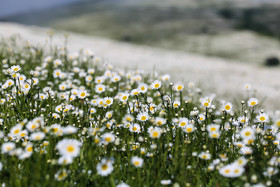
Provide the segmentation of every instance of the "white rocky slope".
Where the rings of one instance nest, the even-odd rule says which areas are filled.
[[[268,68],[246,64],[241,62],[224,60],[220,58],[208,57],[181,52],[172,51],[123,43],[102,38],[82,35],[70,33],[70,39],[68,47],[70,51],[77,51],[83,48],[90,48],[99,56],[106,58],[112,64],[116,67],[123,68],[136,68],[151,71],[155,68],[159,73],[169,73],[172,77],[173,81],[193,81],[201,84],[201,88],[205,91],[204,95],[212,92],[222,96],[226,99],[232,102],[236,99],[241,99],[237,96],[241,94],[245,96],[244,83],[251,83],[253,89],[258,90],[256,95],[260,100],[264,99],[264,103],[263,107],[270,110],[280,109],[280,68]],[[4,38],[16,34],[20,34],[22,38],[32,43],[43,45],[48,37],[47,32],[50,29],[19,25],[12,23],[0,23],[0,33]],[[65,32],[59,31],[55,31],[53,39],[54,43],[59,45],[63,45]]]

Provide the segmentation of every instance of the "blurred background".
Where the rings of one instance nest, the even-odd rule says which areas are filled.
[[[125,42],[194,53],[209,56],[221,57],[227,59],[231,59],[253,64],[271,66],[279,66],[280,48],[280,0],[47,0],[0,0],[0,22],[14,22],[29,25],[33,25],[47,27],[89,35],[99,36]]]

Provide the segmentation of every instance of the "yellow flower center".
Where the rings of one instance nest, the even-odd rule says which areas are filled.
[[[159,84],[157,82],[154,87],[157,88],[159,87]]]
[[[186,129],[187,132],[191,132],[193,129],[190,127]]]
[[[205,101],[204,106],[208,107],[206,106],[209,106],[209,104],[210,103],[206,102]]]
[[[133,127],[132,129],[133,131],[137,131],[137,127]]]
[[[135,161],[134,164],[135,165],[137,166],[141,163],[139,161]]]
[[[185,126],[186,124],[186,122],[182,122],[181,121],[180,126]]]
[[[261,116],[260,119],[260,121],[265,121],[265,117],[263,116]]]
[[[17,129],[13,132],[16,134],[17,134],[21,131],[18,129]]]
[[[106,143],[107,142],[110,142],[111,141],[111,137],[109,137],[105,138]]]
[[[28,153],[29,152],[32,152],[33,150],[33,146],[32,148],[31,146],[27,148]]]
[[[215,127],[211,127],[210,130],[211,131],[216,131],[216,128]]]
[[[182,88],[182,86],[180,85],[176,88],[179,90],[183,89]]]
[[[230,108],[230,105],[226,105],[225,108],[226,110],[230,110],[231,106]]]
[[[143,121],[147,119],[147,117],[146,116],[142,116],[141,119]]]
[[[107,170],[108,167],[107,164],[103,164],[101,168],[103,169],[101,170]]]
[[[230,169],[227,169],[226,168],[225,173],[229,173],[230,171]]]
[[[251,103],[252,106],[256,105],[256,103],[257,102],[253,101]]]
[[[73,148],[75,147],[71,145],[67,147],[67,150],[68,152],[72,152],[76,149]]]
[[[245,132],[245,136],[250,136],[251,134],[251,132]]]
[[[152,136],[154,137],[158,137],[159,135],[160,134],[156,131],[154,132],[153,132]]]

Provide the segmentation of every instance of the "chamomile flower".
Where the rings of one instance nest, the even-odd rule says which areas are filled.
[[[155,120],[155,124],[159,126],[161,126],[165,124],[166,124],[166,119],[161,117],[156,117]]]
[[[160,181],[161,185],[170,185],[171,184],[171,180],[170,179],[168,180],[162,180]]]
[[[173,90],[178,91],[182,91],[184,89],[184,85],[180,83],[176,83],[173,87]]]
[[[139,85],[138,88],[139,92],[144,93],[146,93],[148,88],[149,87],[145,84],[143,83]]]
[[[95,92],[101,94],[99,93],[103,93],[105,90],[105,85],[101,84],[97,84],[95,87]]]
[[[13,65],[11,68],[12,72],[16,73],[17,72],[21,70],[21,67],[18,65]]]
[[[80,148],[82,145],[83,144],[79,141],[75,139],[64,139],[60,141],[59,141],[56,146],[56,147],[58,150],[60,154],[61,155],[63,156],[76,157],[78,156],[80,152]]]
[[[6,142],[8,143],[3,143],[1,147],[2,153],[8,153],[15,149],[16,145],[15,147],[15,143],[11,142]]]
[[[150,131],[149,132],[150,137],[154,139],[157,138],[159,138],[160,137],[162,132],[161,129],[162,128],[156,127],[154,128]]]
[[[156,80],[152,83],[151,84],[151,88],[154,90],[161,88],[162,83],[160,82],[162,81]]]
[[[233,107],[232,103],[228,102],[226,102],[225,104],[224,102],[222,109],[227,112],[231,112],[232,111],[232,107]]]
[[[258,122],[268,122],[269,120],[269,118],[267,114],[265,113],[258,113],[260,114],[256,116],[258,117],[256,117]]]
[[[211,159],[211,154],[210,154],[206,152],[202,152],[197,156],[200,158],[204,160],[208,160]]]
[[[115,135],[111,133],[106,133],[102,135],[102,138],[105,145],[109,144],[110,143],[115,141]]]
[[[184,132],[189,133],[191,133],[195,131],[195,128],[193,124],[190,123],[188,124],[184,127]]]
[[[149,118],[149,116],[147,112],[142,112],[138,114],[137,117],[138,120],[143,122],[148,120]]]
[[[243,116],[239,116],[241,117],[237,117],[239,118],[237,119],[239,123],[244,124],[245,124],[249,121],[248,117]]]
[[[113,165],[112,161],[107,160],[103,159],[98,165],[97,163],[97,174],[103,176],[107,176],[112,173],[113,169],[114,169],[113,166]]]
[[[143,165],[143,159],[139,157],[135,156],[134,155],[131,159],[132,166],[133,165],[136,167],[142,167]]]
[[[211,125],[207,125],[207,129],[209,133],[212,132],[218,132],[220,127],[220,125],[214,124],[209,124]]]
[[[31,139],[31,140],[35,141],[39,141],[43,139],[44,139],[45,135],[45,133],[41,132],[34,132],[36,133],[32,133],[30,137]]]
[[[202,98],[201,101],[202,106],[207,108],[211,107],[211,103],[212,101],[210,97],[204,97],[206,98]]]
[[[69,156],[62,156],[58,159],[57,163],[60,165],[67,165],[72,163],[73,161],[73,157]]]
[[[182,128],[185,128],[186,126],[189,122],[190,121],[186,118],[180,118],[179,121],[178,126]]]
[[[243,128],[240,132],[241,137],[244,139],[253,139],[255,135],[254,136],[255,132],[254,129],[252,127],[246,126],[248,127]]]
[[[248,106],[251,107],[256,106],[258,103],[258,99],[256,98],[250,98],[247,103],[248,103]]]
[[[86,90],[81,90],[80,92],[79,90],[78,97],[81,99],[83,99],[89,95]]]
[[[129,130],[130,128],[130,132],[134,132],[138,133],[141,132],[141,128],[139,124],[135,123],[132,125],[130,125]]]
[[[175,100],[173,103],[173,107],[175,108],[179,108],[180,104],[181,104],[179,100]]]

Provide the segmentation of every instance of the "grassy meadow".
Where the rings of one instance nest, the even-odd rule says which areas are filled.
[[[0,164],[0,183],[6,186],[116,186],[120,187],[137,186],[277,186],[279,182],[279,168],[280,112],[276,111],[268,115],[267,111],[261,110],[259,99],[254,97],[249,83],[244,88],[244,96],[236,104],[234,96],[229,100],[225,101],[213,95],[202,95],[193,82],[170,82],[170,75],[138,70],[118,70],[87,48],[75,53],[69,53],[67,49],[67,34],[64,47],[51,46],[45,48],[25,43],[20,43],[14,39],[1,41],[0,46],[0,145],[1,149]]]

